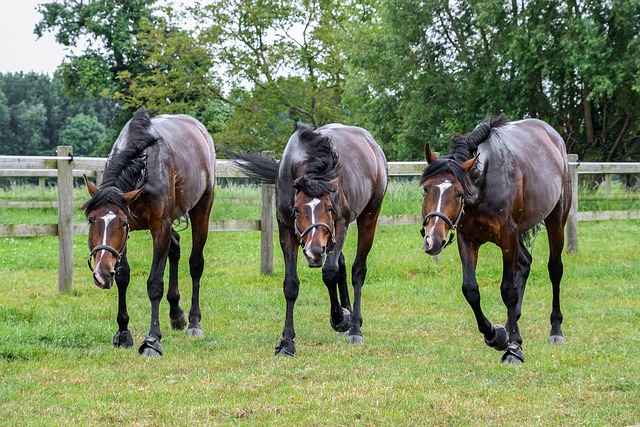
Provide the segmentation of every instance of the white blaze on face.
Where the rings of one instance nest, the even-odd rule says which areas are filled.
[[[435,211],[441,213],[442,201],[443,196],[446,190],[452,186],[452,185],[451,181],[447,180],[446,180],[441,183],[437,185],[440,191],[439,197],[436,209]],[[436,216],[436,219],[434,223],[434,226],[440,218]]]
[[[445,191],[451,187],[452,185],[451,181],[446,180],[436,186],[440,191],[438,201],[435,212],[442,213],[441,211],[442,205],[442,201]],[[429,232],[425,237],[425,241],[428,248],[430,248],[433,244],[434,235],[435,227],[437,223],[441,218],[437,216],[435,218],[434,225]]]
[[[317,198],[315,198],[305,205],[311,209],[311,224],[313,224],[316,222],[315,217],[315,209],[321,201]],[[316,230],[314,227],[311,231],[311,240],[315,234]],[[306,248],[305,247],[305,251],[309,251],[311,243],[309,242]],[[307,252],[310,257],[310,252]]]
[[[109,224],[112,220],[116,218],[116,215],[111,211],[99,219],[104,222],[104,226],[103,239],[101,245],[107,245],[107,232]],[[100,261],[97,261],[96,266],[97,270],[99,263],[100,265]]]

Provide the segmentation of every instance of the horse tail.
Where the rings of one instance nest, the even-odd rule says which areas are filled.
[[[237,153],[224,147],[218,147],[224,152],[233,160],[233,164],[241,170],[246,175],[250,178],[255,179],[265,184],[275,184],[278,174],[279,166],[279,162],[273,158],[267,158],[249,154]]]

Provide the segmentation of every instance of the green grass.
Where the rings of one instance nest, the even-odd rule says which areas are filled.
[[[86,237],[75,237],[74,294],[57,293],[57,241],[55,237],[0,239],[0,426],[184,426],[188,425],[287,426],[476,426],[499,425],[544,426],[626,426],[640,423],[640,267],[637,254],[640,237],[640,221],[582,222],[579,227],[580,253],[566,257],[562,293],[565,345],[547,345],[551,292],[546,270],[548,252],[545,233],[538,237],[520,324],[527,361],[522,367],[501,365],[499,353],[485,346],[460,290],[460,264],[455,246],[446,250],[437,264],[420,251],[421,238],[415,226],[380,227],[369,260],[369,272],[363,293],[364,345],[350,346],[329,327],[327,293],[318,271],[300,264],[301,292],[296,306],[297,356],[277,359],[272,353],[283,327],[282,260],[277,248],[273,276],[259,274],[259,232],[210,232],[201,294],[204,337],[192,340],[183,332],[169,329],[167,301],[161,303],[164,357],[145,359],[134,350],[114,349],[110,343],[116,328],[117,290],[103,291],[93,285],[86,264]],[[150,311],[145,285],[151,258],[149,234],[136,231],[130,240],[129,255],[133,271],[128,298],[132,332],[137,346],[148,332]],[[478,272],[485,313],[494,322],[505,322],[505,312],[499,293],[501,263],[498,248],[486,245],[481,251]],[[188,309],[190,293],[187,262],[190,234],[185,230],[182,241],[184,261],[181,266],[183,308]],[[356,233],[352,227],[345,251],[348,264],[353,260]]]

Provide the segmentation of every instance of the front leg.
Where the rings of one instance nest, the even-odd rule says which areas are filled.
[[[170,246],[171,240],[171,223],[167,220],[163,221],[161,227],[156,228],[152,227],[151,230],[154,241],[153,258],[150,274],[147,283],[147,290],[151,305],[151,321],[148,335],[139,348],[139,353],[146,356],[159,356],[163,354],[162,348],[160,344],[162,336],[159,319],[159,306],[164,293],[164,282],[163,278]]]
[[[286,302],[286,309],[285,322],[282,337],[275,348],[275,354],[281,356],[291,356],[295,355],[295,345],[294,343],[295,333],[293,316],[295,303],[298,297],[300,284],[297,272],[298,241],[293,228],[291,228],[282,223],[279,223],[279,229],[280,243],[283,254],[285,267],[285,276],[283,284],[283,291]]]
[[[463,278],[462,291],[465,298],[473,311],[477,324],[479,332],[483,334],[485,339],[486,344],[498,350],[504,350],[508,344],[506,331],[501,325],[492,325],[490,321],[485,317],[481,308],[479,287],[476,278],[476,270],[479,246],[459,233],[457,241],[462,267]]]
[[[527,262],[525,254],[519,251],[517,233],[511,233],[515,237],[506,242],[501,245],[503,258],[503,275],[500,289],[503,301],[507,309],[507,329],[509,340],[509,345],[502,358],[503,361],[509,363],[524,363],[524,355],[522,349],[522,340],[517,322],[520,316],[520,310],[523,293],[529,266]],[[518,265],[519,257],[521,253],[522,263],[526,264],[526,270],[519,271]],[[521,269],[525,267],[521,265]]]
[[[126,295],[129,283],[130,283],[130,268],[125,250],[116,271],[116,278],[115,278],[118,290],[118,306],[117,321],[119,328],[113,338],[113,345],[117,347],[123,347],[128,348],[132,347],[134,343],[131,332],[128,328],[129,318],[126,301]]]

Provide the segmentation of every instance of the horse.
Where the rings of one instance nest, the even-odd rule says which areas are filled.
[[[322,269],[322,279],[328,290],[330,302],[330,325],[338,333],[347,335],[348,343],[359,344],[363,342],[362,332],[361,293],[367,271],[367,257],[371,249],[382,202],[387,189],[388,169],[385,155],[370,133],[362,128],[340,124],[328,124],[314,130],[302,123],[297,123],[295,131],[288,141],[280,161],[228,151],[245,174],[266,183],[275,184],[277,217],[280,244],[284,258],[285,270],[283,289],[286,302],[286,315],[282,336],[275,348],[275,355],[293,356],[295,352],[294,306],[299,293],[300,282],[297,272],[298,247],[300,247],[309,267]],[[349,226],[355,220],[357,224],[358,236],[356,257],[352,265],[353,307],[351,307],[343,247]]]
[[[153,257],[147,284],[147,290],[151,305],[151,322],[149,332],[137,351],[144,356],[159,356],[163,354],[161,343],[162,336],[159,319],[159,305],[164,293],[164,275],[167,259],[169,260],[169,284],[167,297],[170,307],[170,324],[175,329],[184,329],[188,321],[179,304],[180,296],[178,285],[178,264],[180,257],[180,235],[173,227],[174,221],[192,225],[192,246],[189,263],[192,286],[192,299],[189,313],[187,335],[197,337],[202,335],[199,295],[200,281],[204,267],[203,249],[207,240],[209,219],[214,197],[215,173],[215,149],[212,139],[203,124],[188,115],[162,115],[151,118],[142,106],[122,129],[109,155],[100,188],[84,177],[91,198],[82,206],[88,223],[89,266],[95,284],[101,289],[111,289],[115,280],[118,290],[118,330],[112,339],[115,347],[132,347],[134,342],[128,326],[129,320],[126,301],[126,294],[130,279],[130,268],[127,256],[127,242],[131,230],[150,230],[153,241]]]
[[[487,345],[503,353],[501,361],[513,364],[525,363],[522,340],[518,325],[525,288],[532,260],[530,251],[532,240],[543,223],[547,230],[549,245],[548,271],[552,287],[551,329],[549,343],[564,343],[561,327],[563,319],[560,307],[560,284],[563,274],[562,252],[564,245],[564,230],[572,199],[565,144],[558,132],[542,120],[530,119],[510,122],[504,115],[494,118],[489,115],[469,135],[453,137],[449,154],[439,157],[425,144],[425,156],[428,166],[421,172],[420,185],[424,190],[422,209],[422,221],[423,251],[429,255],[436,256],[452,242],[457,231],[457,241],[463,276],[462,291],[475,316],[478,328]],[[503,302],[508,310],[505,327],[490,322],[481,309],[479,288],[476,276],[476,267],[480,245],[489,242],[496,244],[502,251],[503,274],[500,289]]]

